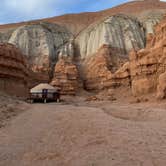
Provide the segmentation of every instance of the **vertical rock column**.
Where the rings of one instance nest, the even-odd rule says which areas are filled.
[[[77,68],[75,64],[73,64],[72,60],[68,60],[64,58],[60,58],[55,67],[54,73],[54,77],[51,83],[52,85],[60,88],[61,94],[68,95],[75,95],[78,89],[79,84],[78,81],[78,72]]]

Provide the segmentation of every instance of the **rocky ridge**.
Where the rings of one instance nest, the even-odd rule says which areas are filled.
[[[13,32],[8,42],[13,44],[17,46],[27,57],[31,68],[34,72],[41,72],[49,74],[54,66],[58,58],[59,50],[69,39],[71,35],[66,29],[57,25],[54,25],[46,23],[42,23],[38,24],[27,25],[20,27]]]

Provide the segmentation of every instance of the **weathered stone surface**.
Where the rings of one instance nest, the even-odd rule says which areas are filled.
[[[75,44],[74,43],[74,39],[71,38],[71,39],[60,48],[58,52],[59,52],[59,58],[64,58],[62,57],[72,59],[74,58],[74,48]]]
[[[102,45],[98,51],[97,52],[97,53],[85,60],[84,65],[84,85],[87,90],[101,90],[114,87],[114,88],[119,86],[122,85],[129,85],[129,81],[128,79],[130,74],[129,73],[129,63],[127,63],[124,65],[123,65],[126,60],[127,59],[122,59],[121,57],[115,56],[112,54],[112,50],[111,46],[107,45]]]
[[[131,81],[130,68],[130,64],[131,63],[127,62],[123,64],[122,67],[119,68],[113,75],[112,81],[113,81],[116,86],[117,87],[121,86],[125,87],[130,86],[131,88]]]
[[[153,34],[155,30],[155,25],[156,25],[162,20],[163,16],[164,13],[165,15],[165,12],[155,10],[153,11],[148,11],[143,13],[141,18],[141,16],[140,15],[139,19],[143,24],[146,30],[146,34],[152,33]]]
[[[12,34],[15,29],[10,29],[12,30],[7,30],[3,32],[0,32],[0,42],[3,43],[7,43],[9,40]]]
[[[162,73],[159,77],[159,79],[157,87],[157,98],[160,99],[164,99],[166,96],[166,72]]]
[[[59,24],[64,25],[72,31],[74,35],[71,34],[64,26],[60,26],[52,23],[46,23],[39,20],[30,22],[10,25],[5,25],[5,31],[0,25],[0,41],[5,42],[9,42],[17,46],[26,56],[28,58],[29,66],[35,73],[32,72],[30,80],[31,84],[51,81],[54,74],[53,83],[60,86],[60,83],[64,77],[67,83],[63,84],[63,91],[69,91],[74,92],[77,86],[76,79],[71,81],[67,76],[67,70],[69,70],[69,75],[72,69],[74,72],[76,65],[71,61],[69,62],[65,59],[73,59],[77,60],[77,67],[79,71],[72,75],[78,75],[78,72],[83,80],[86,88],[90,90],[110,88],[110,87],[127,86],[132,84],[133,93],[137,94],[152,91],[152,89],[156,89],[158,77],[162,72],[160,71],[161,67],[155,67],[164,64],[166,58],[162,56],[166,51],[165,47],[166,41],[163,39],[164,31],[161,27],[156,29],[157,36],[153,35],[154,31],[154,27],[160,20],[166,8],[166,3],[153,0],[149,0],[147,1],[131,2],[112,9],[97,13],[86,13],[78,15],[63,16],[59,17]],[[130,50],[137,50],[144,47],[147,42],[146,49],[130,54],[130,63],[125,63]],[[140,82],[144,82],[144,87],[139,88]],[[51,22],[57,22],[53,19],[47,19]],[[159,72],[156,77],[155,76],[155,72]],[[71,69],[67,66],[74,67]],[[154,84],[150,83],[154,80]],[[68,87],[72,87],[70,91]],[[71,20],[70,16],[73,16]],[[146,40],[146,34],[148,37]]]
[[[156,92],[158,88],[158,91],[157,96],[160,98],[164,97],[165,95],[164,89],[165,85],[163,80],[165,79],[164,74],[161,74],[166,70],[165,66],[166,62],[166,51],[165,47],[166,35],[166,19],[165,19],[156,27],[155,31],[155,35],[150,37],[147,41],[148,41],[147,47],[145,49],[138,51],[132,51],[130,54],[130,70],[132,82],[132,90],[134,95],[138,95]]]
[[[11,43],[15,45],[22,50],[22,51],[27,57],[29,61],[31,67],[33,71],[37,72],[50,73],[58,58],[59,50],[69,39],[72,35],[64,28],[54,24],[43,23],[39,23],[37,24],[27,25],[20,27],[13,32],[9,40],[9,43]]]
[[[165,73],[161,74],[166,71],[166,17],[155,29],[155,35],[149,35],[147,42],[147,47],[138,51],[134,50],[130,52],[129,62],[124,63],[121,57],[115,56],[112,52],[111,46],[107,45],[103,45],[97,52],[97,53],[88,58],[84,61],[86,65],[84,65],[85,71],[85,85],[88,90],[99,90],[107,88],[114,88],[120,86],[130,86],[132,90],[133,95],[136,96],[157,92],[157,98],[164,98],[166,95]],[[123,62],[119,64],[119,58]]]
[[[111,45],[113,51],[115,49],[115,56],[119,55],[126,56],[131,49],[144,48],[146,42],[145,39],[146,33],[153,33],[153,26],[160,21],[164,12],[166,8],[166,3],[157,1],[151,1],[131,2],[105,11],[94,13],[84,13],[76,15],[73,14],[47,19],[27,22],[9,25],[0,26],[0,41],[7,42],[14,44],[22,50],[24,54],[28,57],[32,69],[36,72],[42,72],[47,74],[51,77],[53,73],[51,72],[58,58],[59,53],[61,58],[61,56],[68,56],[72,57],[80,52],[81,58],[83,59],[87,57],[92,55],[98,50],[101,45],[106,44]],[[74,35],[72,36],[71,34],[64,26],[65,25]],[[76,44],[74,41],[70,41],[71,37],[76,39]],[[74,52],[74,48],[78,45],[77,52]],[[54,24],[56,21],[59,25]],[[146,32],[144,28],[144,27],[146,27]],[[45,23],[47,21],[50,23]]]
[[[96,52],[97,49],[103,44],[107,44],[112,46],[112,48],[116,49],[116,54],[123,55],[127,55],[131,49],[138,49],[143,48],[145,47],[146,39],[146,34],[153,33],[153,27],[161,20],[162,16],[163,15],[159,12],[149,12],[142,18],[140,18],[141,21],[135,17],[119,14],[112,16],[108,17],[108,18],[98,22],[96,24],[92,25],[83,31],[79,35],[76,39],[76,43],[77,43],[79,48],[80,54],[82,58],[86,58],[86,56],[89,56]]]
[[[117,50],[117,55],[119,51],[120,56],[127,56],[128,52],[132,49],[144,48],[145,46],[145,32],[142,24],[135,18],[130,17],[125,15],[114,15],[116,16],[111,16],[95,25],[91,26],[84,31],[78,36],[76,40],[78,44],[80,51],[81,58],[85,58],[95,53],[96,51],[101,45],[106,44],[111,45],[111,47]]]
[[[130,54],[130,71],[132,83],[132,89],[133,95],[137,95],[146,94],[152,92],[156,89],[157,83],[157,77],[156,73],[158,69],[157,66],[158,62],[155,54],[152,55],[150,51],[148,50],[141,50],[137,52],[135,52],[135,51]]]
[[[26,95],[28,92],[28,77],[29,73],[28,72],[26,58],[22,55],[21,51],[14,46],[15,45],[7,44],[2,44],[1,42],[0,47],[0,90],[8,93],[14,95],[23,96],[21,95]]]
[[[111,78],[112,76],[111,70],[108,69],[113,65],[109,64],[111,56],[111,50],[109,46],[107,45],[103,45],[97,52],[97,53],[85,60],[83,68],[84,68],[84,85],[87,90],[101,90],[105,88],[105,82],[106,80]]]
[[[60,90],[61,94],[74,95],[75,95],[78,89],[79,85],[78,77],[78,73],[76,65],[73,64],[72,60],[63,58],[60,58],[55,67],[54,73],[54,77],[51,83],[52,85],[60,88]]]

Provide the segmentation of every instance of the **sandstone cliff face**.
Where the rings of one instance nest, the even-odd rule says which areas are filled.
[[[109,17],[105,20],[102,21],[96,25],[90,27],[84,31],[77,37],[76,41],[80,50],[81,59],[91,55],[94,54],[99,47],[104,44],[111,45],[111,47],[117,51],[117,55],[118,53],[122,56],[127,56],[128,52],[132,49],[144,48],[145,46],[145,32],[142,24],[136,19],[128,16],[122,15],[117,15]]]
[[[101,45],[106,44],[111,45],[112,49],[116,50],[116,55],[127,56],[129,51],[132,49],[143,48],[145,47],[146,39],[146,33],[153,33],[153,26],[161,20],[163,14],[166,9],[166,3],[153,0],[148,1],[143,1],[139,2],[135,1],[118,6],[111,9],[99,12],[93,13],[72,14],[48,19],[33,21],[25,23],[21,23],[9,25],[0,26],[0,42],[8,42],[13,44],[20,48],[23,52],[28,57],[31,67],[34,71],[46,73],[52,76],[52,73],[50,74],[58,58],[58,53],[61,56],[68,56],[73,57],[74,55],[79,56],[80,53],[82,59],[93,54],[98,50]],[[72,41],[71,45],[70,38],[76,38],[76,42]],[[77,52],[74,52],[74,47],[77,47]],[[59,25],[54,24],[56,21]],[[68,28],[67,30],[64,26]],[[73,37],[71,34],[72,31]]]
[[[31,67],[34,72],[37,72],[50,73],[58,58],[58,54],[59,54],[58,50],[68,41],[71,36],[71,35],[67,30],[62,27],[56,25],[45,23],[39,23],[41,24],[27,25],[23,26],[15,30],[12,34],[9,40],[9,43],[11,43],[15,45],[22,50],[22,51],[27,57],[29,61]]]
[[[125,63],[124,62],[121,57],[115,56],[112,54],[112,50],[111,46],[107,45],[103,45],[97,52],[97,53],[85,60],[85,85],[88,90],[99,90],[104,89],[115,88],[121,86],[130,86],[132,91],[133,95],[136,96],[142,95],[150,93],[157,93],[157,98],[162,98],[166,97],[166,84],[165,82],[166,78],[165,74],[166,70],[166,17],[155,29],[155,35],[149,35],[147,41],[147,47],[138,51],[134,50],[130,52],[129,61]]]
[[[120,58],[122,57],[114,56],[111,46],[107,45],[103,45],[98,49],[97,53],[85,60],[83,67],[84,69],[84,85],[87,90],[100,90],[112,88],[116,88],[120,86],[129,86],[130,81],[129,64],[124,62],[127,60],[125,59]],[[123,65],[124,63],[126,64],[124,65]]]
[[[158,68],[158,62],[156,52],[152,55],[148,50],[142,50],[138,52],[132,52],[130,55],[130,67],[132,83],[132,91],[134,95],[141,95],[146,94],[152,92],[156,89],[158,76],[157,72]]]
[[[157,11],[153,10],[155,11],[150,11],[144,12],[143,16],[141,17],[140,15],[139,19],[143,24],[146,30],[146,34],[153,34],[155,30],[155,25],[156,25],[162,20],[163,16],[164,15],[166,11],[165,12]]]
[[[134,1],[120,5],[116,7],[106,10],[99,12],[89,13],[73,14],[61,16],[40,20],[33,21],[14,24],[0,25],[0,42],[7,42],[11,35],[11,32],[15,30],[17,31],[11,36],[13,36],[11,40],[12,43],[20,45],[23,51],[31,56],[30,52],[34,52],[36,55],[36,52],[27,49],[31,46],[28,46],[29,42],[23,44],[19,44],[18,40],[24,40],[25,36],[29,37],[29,32],[33,37],[43,38],[39,34],[35,36],[33,31],[33,36],[32,34],[32,30],[27,30],[21,39],[12,39],[19,37],[15,37],[16,33],[20,34],[17,29],[23,26],[32,25],[30,24],[40,25],[42,24],[42,27],[35,27],[41,29],[43,29],[41,33],[47,33],[49,37],[50,35],[47,31],[51,32],[51,35],[55,37],[58,41],[58,43],[64,44],[64,42],[60,42],[59,40],[63,40],[64,38],[60,36],[64,36],[62,32],[63,31],[68,34],[69,32],[73,33],[74,37],[79,35],[81,31],[85,31],[85,34],[80,38],[82,44],[85,37],[93,40],[95,38],[100,40],[95,41],[95,44],[88,43],[89,48],[85,48],[87,44],[83,44],[81,47],[81,55],[85,56],[92,53],[95,53],[98,48],[103,44],[109,44],[104,42],[107,40],[114,40],[110,37],[117,36],[116,34],[113,35],[109,34],[111,30],[110,25],[116,23],[112,30],[116,32],[120,32],[125,29],[122,27],[123,30],[116,30],[115,27],[119,28],[123,25],[129,26],[130,22],[131,22],[132,27],[134,22],[139,25],[138,21],[134,21],[137,20],[129,18],[125,19],[126,16],[119,18],[114,18],[114,15],[121,13],[128,16],[137,18],[141,24],[143,24],[146,29],[146,33],[153,33],[153,26],[161,20],[162,16],[166,11],[166,3],[155,0],[144,0],[142,1]],[[127,41],[122,40],[123,36],[119,37],[119,34],[112,46],[121,46],[117,48],[122,51],[122,55],[131,48],[136,47],[131,45],[131,43],[135,45],[135,39],[136,39],[136,46],[143,48],[146,40],[140,41],[140,33],[137,37],[135,32],[131,32],[134,31],[138,30],[138,26],[135,24],[133,29],[129,28],[130,29],[127,33],[131,34],[132,41],[126,38]],[[57,49],[54,50],[54,45],[59,47],[59,44],[53,44],[51,38],[47,41],[52,43],[49,49],[50,55],[53,51],[55,56]],[[97,27],[92,25],[98,25],[98,21],[100,25],[95,32],[94,29],[89,38],[88,32],[92,29]],[[107,16],[113,17],[111,22],[110,19],[106,20]],[[42,49],[44,49],[44,45],[41,40],[41,46],[43,45]],[[61,26],[54,27],[55,23]],[[66,26],[68,30],[62,30]],[[33,44],[34,46],[40,43],[38,40],[37,44]],[[51,24],[42,23],[43,22],[48,22]],[[60,34],[56,32],[57,28]],[[100,28],[102,32],[100,34],[99,30]],[[102,20],[105,20],[102,25]],[[32,39],[32,44],[35,39]],[[85,39],[86,42],[89,39]],[[123,45],[127,43],[127,46]],[[46,44],[46,48],[49,46]],[[109,25],[106,26],[107,22]],[[88,28],[89,26],[88,30],[84,30]],[[106,28],[109,30],[107,32]],[[48,52],[48,50],[43,53]],[[48,65],[47,63],[43,65]],[[105,28],[102,30],[101,28]],[[145,35],[143,38],[145,39]],[[127,50],[123,49],[126,48]]]
[[[106,81],[111,79],[112,77],[112,75],[111,70],[108,69],[114,66],[110,63],[108,63],[112,61],[110,60],[111,56],[111,50],[109,46],[107,45],[103,45],[97,52],[97,53],[87,59],[86,60],[84,63],[83,68],[84,82],[84,86],[86,90],[101,90],[105,88],[106,82]],[[111,84],[111,82],[110,82],[108,86],[112,85]]]
[[[17,49],[14,45],[8,44],[0,44],[0,90],[8,93],[14,95],[23,96],[21,95],[26,95],[28,92],[28,74],[27,63],[25,59],[19,49]]]
[[[79,86],[78,71],[76,66],[72,61],[71,59],[60,58],[55,67],[54,73],[54,77],[51,83],[53,86],[58,87],[59,87],[61,94],[68,95],[75,95],[77,91]]]
[[[148,41],[147,48],[144,49],[139,51],[134,51],[130,53],[130,68],[132,83],[132,90],[134,95],[140,95],[149,93],[157,91],[157,87],[158,87],[158,98],[166,96],[165,95],[164,88],[165,86],[163,73],[165,72],[166,68],[165,69],[166,59],[166,19],[165,19],[156,27],[155,34],[155,35],[150,37]]]

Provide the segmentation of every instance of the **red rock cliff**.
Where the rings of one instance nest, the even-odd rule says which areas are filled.
[[[138,95],[145,94],[158,91],[157,92],[158,99],[159,98],[163,98],[166,86],[165,82],[163,85],[163,79],[165,74],[164,74],[166,70],[166,18],[164,18],[162,22],[156,27],[155,34],[154,36],[150,36],[147,41],[147,46],[144,50],[134,51],[130,53],[130,68],[132,83],[132,91],[134,95]]]
[[[22,54],[19,49],[18,49],[14,46],[10,44],[0,44],[0,90],[3,91],[4,91],[10,94],[19,96],[26,95],[28,91],[28,76],[27,63],[25,58]]]
[[[73,95],[75,95],[78,89],[79,84],[78,81],[78,73],[76,65],[70,60],[68,60],[61,58],[57,63],[55,67],[54,73],[54,77],[51,83],[52,85],[60,88],[61,95],[62,94]]]

